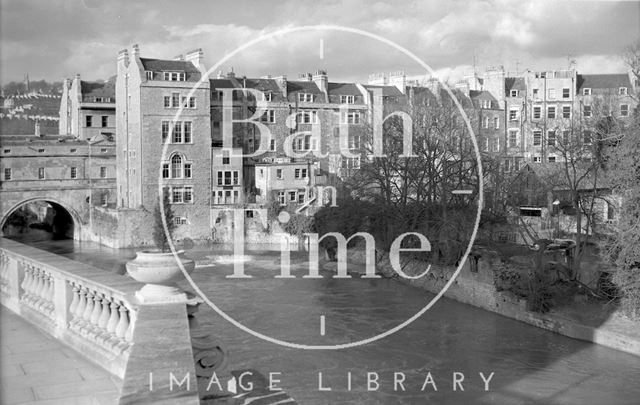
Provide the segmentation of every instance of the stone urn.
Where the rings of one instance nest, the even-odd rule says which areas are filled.
[[[194,270],[195,264],[193,260],[184,257],[184,251],[177,251],[177,257],[171,252],[165,252],[149,250],[136,252],[136,258],[126,263],[126,268],[129,275],[138,282],[145,283],[145,286],[136,292],[136,296],[141,303],[150,304],[156,304],[182,302],[187,300],[187,293],[177,286],[177,282],[184,279],[184,275],[177,260],[180,260],[185,271],[189,274]]]

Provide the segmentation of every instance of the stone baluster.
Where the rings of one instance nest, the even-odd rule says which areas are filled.
[[[72,300],[69,306],[69,315],[71,318],[69,324],[70,329],[71,325],[75,322],[75,313],[80,301],[80,295],[79,288],[77,284],[73,282],[70,282],[72,293]]]
[[[119,341],[116,347],[118,351],[122,352],[128,348],[128,344],[125,340],[125,336],[130,323],[129,320],[128,309],[124,304],[120,303],[119,309],[120,313],[120,320],[115,332],[117,337]]]
[[[23,301],[26,302],[28,301],[30,293],[30,288],[32,280],[31,267],[30,265],[24,265],[24,278],[21,284],[21,287],[23,291],[22,298]]]
[[[86,337],[89,332],[91,327],[91,323],[90,321],[91,317],[94,307],[94,292],[87,288],[86,291],[86,305],[82,315],[82,323],[80,329],[80,334]]]
[[[98,292],[94,292],[94,296],[93,299],[94,303],[93,310],[90,316],[89,323],[90,321],[90,328],[89,332],[93,338],[94,337],[97,336],[100,332],[98,324],[101,315],[102,309],[102,303],[101,305],[102,298],[102,294]]]
[[[48,287],[46,295],[46,302],[47,300],[46,309],[49,316],[52,317],[54,313],[55,307],[54,301],[55,287],[55,281],[52,273],[48,273],[47,276]]]
[[[73,314],[73,319],[72,323],[73,327],[72,330],[79,330],[83,325],[84,320],[83,319],[83,315],[86,308],[87,302],[87,298],[86,296],[87,292],[85,288],[76,283],[78,291],[78,304]]]
[[[98,324],[99,334],[97,337],[99,343],[103,344],[110,338],[109,333],[107,329],[108,323],[111,317],[110,303],[112,299],[106,295],[104,295],[101,301],[101,311],[100,316],[98,320]]]

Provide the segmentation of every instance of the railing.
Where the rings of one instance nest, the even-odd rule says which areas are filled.
[[[0,239],[0,302],[7,307],[82,353],[86,357],[118,377],[123,379],[132,344],[138,306],[133,294],[142,285],[121,275],[114,274],[6,239]]]

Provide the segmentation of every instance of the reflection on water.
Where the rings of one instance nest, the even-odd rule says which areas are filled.
[[[635,404],[640,396],[640,358],[592,344],[568,338],[450,300],[442,299],[428,312],[409,326],[390,337],[361,347],[335,351],[308,351],[285,348],[259,339],[233,326],[210,308],[202,305],[197,317],[228,347],[230,355],[229,369],[253,368],[265,374],[273,372],[280,385],[302,404],[472,404]],[[225,312],[246,326],[272,337],[303,344],[335,344],[369,337],[395,326],[423,307],[432,295],[392,280],[334,279],[327,274],[321,279],[302,279],[307,270],[301,263],[293,267],[294,279],[276,279],[278,251],[246,249],[255,258],[244,265],[251,279],[229,279],[225,276],[233,273],[233,263],[197,268],[192,278],[209,298]],[[69,241],[31,240],[29,244],[110,271],[122,271],[124,262],[135,255],[135,250],[113,250],[94,244]],[[195,247],[189,254],[196,258],[220,256],[231,252],[231,246]],[[464,373],[463,390],[452,391],[454,372]],[[480,371],[486,378],[493,372],[489,391],[485,393]],[[326,317],[326,336],[320,336],[319,318]],[[367,373],[377,373],[379,385],[367,383]],[[428,372],[435,382],[422,389]],[[323,378],[321,391],[319,387],[319,372]],[[393,383],[403,376],[403,385]]]

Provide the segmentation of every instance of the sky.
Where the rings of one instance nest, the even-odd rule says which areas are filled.
[[[480,72],[489,66],[503,65],[507,72],[565,69],[572,59],[581,73],[610,73],[627,71],[620,56],[625,46],[640,37],[640,2],[516,0],[474,1],[452,0],[390,1],[352,0],[216,1],[120,0],[0,0],[0,81],[22,80],[26,72],[32,80],[56,81],[79,74],[85,80],[104,80],[115,74],[118,51],[138,43],[142,57],[170,59],[196,48],[203,48],[207,69],[227,56],[232,56],[212,72],[233,70],[238,75],[252,77],[285,75],[293,80],[299,73],[327,69],[330,81],[351,80],[366,82],[369,74],[404,70],[408,76],[425,74],[429,71],[405,52],[412,54],[428,66],[442,80],[458,80],[475,69]],[[381,40],[365,35],[325,28],[274,34],[280,31],[311,25],[332,25],[361,30],[379,36]],[[234,53],[242,45],[244,50]]]

